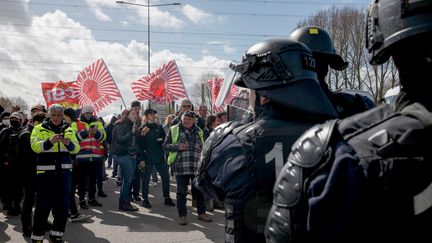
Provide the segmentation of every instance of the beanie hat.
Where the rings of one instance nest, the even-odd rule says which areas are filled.
[[[87,105],[83,107],[81,112],[82,114],[87,113],[93,113],[94,111],[92,106]]]
[[[68,116],[72,121],[76,122],[77,120],[77,115],[74,109],[72,108],[66,108],[64,111],[64,115]]]

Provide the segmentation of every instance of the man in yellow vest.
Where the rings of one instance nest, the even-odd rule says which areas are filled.
[[[181,117],[181,123],[172,126],[166,138],[164,146],[165,150],[169,152],[168,158],[167,162],[173,169],[177,184],[177,206],[179,217],[178,223],[181,225],[186,225],[187,223],[186,217],[187,213],[186,204],[186,198],[189,181],[193,181],[195,176],[200,155],[204,142],[203,131],[195,125],[197,117],[196,113],[192,111],[185,111]],[[193,187],[192,188],[193,193],[195,195],[197,203],[198,219],[205,222],[210,222],[212,221],[205,212],[206,210],[204,195]]]
[[[49,107],[48,119],[41,124],[34,127],[30,139],[32,149],[37,155],[36,202],[34,218],[33,231],[31,238],[33,242],[43,242],[46,228],[46,224],[51,208],[54,218],[52,229],[49,236],[50,242],[63,242],[62,237],[65,230],[70,201],[71,179],[71,172],[72,168],[71,159],[71,154],[75,154],[79,152],[80,147],[74,132],[63,120],[63,106],[54,104]]]
[[[80,209],[88,209],[88,206],[103,206],[95,199],[96,191],[96,181],[98,170],[98,163],[103,163],[104,158],[103,143],[106,137],[106,133],[102,124],[93,114],[94,111],[92,106],[84,106],[82,109],[82,113],[79,121],[72,123],[72,127],[76,133],[76,135],[80,144],[80,150],[76,157],[77,165],[76,169],[78,174],[78,192],[80,203]],[[86,186],[88,181],[88,205],[85,200]],[[98,195],[103,197],[107,195],[100,190]]]

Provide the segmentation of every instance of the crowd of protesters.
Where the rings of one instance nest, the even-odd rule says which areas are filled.
[[[226,112],[210,115],[206,106],[202,104],[195,113],[192,101],[183,100],[178,113],[168,115],[161,124],[156,110],[149,108],[141,112],[141,102],[133,101],[130,109],[124,110],[120,116],[114,115],[107,125],[102,118],[96,116],[91,106],[85,106],[78,109],[64,108],[56,103],[47,109],[42,105],[33,106],[28,117],[17,105],[10,111],[6,111],[0,106],[0,197],[5,213],[10,216],[21,216],[23,237],[31,237],[33,242],[42,242],[45,236],[45,232],[49,231],[49,242],[62,242],[68,217],[71,222],[87,222],[92,216],[78,212],[93,207],[103,207],[98,198],[108,197],[103,188],[103,181],[108,178],[104,167],[113,168],[112,177],[117,179],[117,184],[120,188],[118,209],[124,211],[137,211],[138,207],[130,202],[140,202],[143,207],[152,208],[149,198],[149,186],[157,185],[160,176],[164,206],[172,207],[177,206],[180,225],[187,225],[186,195],[191,191],[193,203],[198,212],[198,220],[208,222],[213,221],[206,213],[209,202],[202,193],[193,187],[192,182],[195,177],[202,147],[211,132],[217,125],[226,121]],[[170,196],[170,177],[177,184],[176,203]],[[52,224],[47,220],[51,212],[54,218]],[[76,197],[80,200],[77,206]]]

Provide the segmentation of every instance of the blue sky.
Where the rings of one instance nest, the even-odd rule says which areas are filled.
[[[104,58],[127,103],[134,99],[129,84],[147,74],[147,8],[143,7],[118,4],[113,0],[70,0],[66,1],[54,0],[1,0],[0,5],[0,89],[1,95],[18,96],[25,96],[29,104],[43,101],[40,90],[40,81],[74,80],[80,70],[100,58]],[[153,0],[149,4],[161,4],[180,2],[181,6],[150,7],[151,47],[151,71],[171,59],[176,60],[190,96],[194,95],[193,84],[204,74],[211,72],[224,76],[230,60],[240,60],[245,50],[256,42],[274,37],[287,36],[295,27],[298,21],[334,5],[338,7],[348,6],[367,7],[368,1],[362,0],[354,1],[308,0],[304,1],[274,0],[181,0],[177,1]],[[118,102],[106,109],[105,114],[117,109]],[[129,2],[147,4],[147,0],[141,1],[133,0]]]

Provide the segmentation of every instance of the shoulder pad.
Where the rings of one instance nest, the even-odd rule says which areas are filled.
[[[316,125],[308,130],[296,141],[292,147],[292,150],[288,158],[288,163],[300,166],[300,167],[309,168],[313,167],[319,163],[324,155],[332,134],[335,126],[338,120],[331,120],[322,124]]]
[[[274,186],[273,193],[274,193],[273,204],[279,207],[287,208],[292,206],[296,204],[299,200],[301,196],[301,193],[303,181],[302,168],[296,165],[294,165],[288,162],[284,166],[279,175]]]
[[[241,125],[239,122],[231,121],[222,124],[215,128],[215,129],[211,134],[209,137],[209,141],[210,140],[212,144],[218,144],[225,136],[231,132],[237,127]]]
[[[222,124],[215,128],[208,138],[203,146],[202,151],[202,157],[206,158],[210,154],[212,149],[224,139],[224,137],[233,131],[233,129],[241,125],[240,123],[232,121],[230,121]]]

